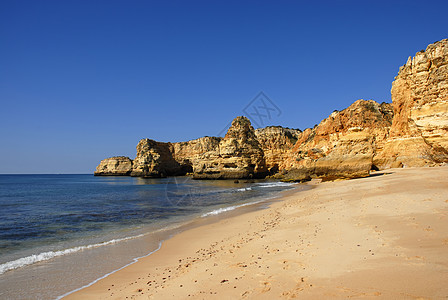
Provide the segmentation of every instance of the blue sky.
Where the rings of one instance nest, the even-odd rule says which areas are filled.
[[[141,138],[150,138],[161,141],[183,141],[204,136],[216,136],[235,117],[243,114],[243,110],[262,90],[282,113],[262,123],[303,129],[314,126],[336,109],[341,110],[358,99],[373,99],[379,102],[390,102],[390,88],[400,66],[411,56],[431,43],[448,37],[447,2],[395,1],[272,1],[18,1],[0,1],[0,173],[91,173],[102,158],[117,155],[135,156],[135,147]]]

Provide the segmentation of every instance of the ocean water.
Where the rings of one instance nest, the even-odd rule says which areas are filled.
[[[191,224],[209,221],[233,212],[263,208],[281,192],[298,186],[292,184],[269,180],[242,180],[238,183],[229,180],[197,181],[185,176],[160,179],[148,179],[128,177],[95,177],[91,175],[0,175],[0,299],[53,299],[89,284],[101,277],[156,251],[164,240]]]

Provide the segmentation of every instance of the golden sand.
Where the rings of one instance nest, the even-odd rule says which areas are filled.
[[[311,190],[293,193],[267,209],[225,219],[218,222],[185,231],[164,242],[160,250],[136,263],[113,274],[91,286],[68,296],[64,299],[240,299],[245,298],[270,299],[289,298],[312,299],[337,298],[436,299],[448,299],[448,167],[427,168],[391,169],[378,176],[353,180],[321,183]]]

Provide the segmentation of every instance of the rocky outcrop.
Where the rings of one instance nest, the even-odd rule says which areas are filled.
[[[234,120],[225,137],[206,137],[186,142],[174,143],[163,143],[148,139],[141,140],[137,147],[137,158],[133,161],[125,157],[114,157],[101,161],[94,175],[125,175],[151,177],[192,174],[197,179],[255,178],[278,172],[275,176],[289,180],[305,180],[316,177],[325,179],[350,178],[368,176],[371,169],[384,169],[394,167],[421,166],[430,166],[448,161],[448,40],[446,39],[428,46],[425,51],[420,51],[401,68],[393,83],[391,92],[393,104],[384,103],[380,104],[372,100],[358,100],[343,111],[335,111],[318,125],[303,131],[273,126],[255,130],[246,117],[238,117]]]
[[[141,139],[137,146],[137,155],[134,161],[133,168],[130,176],[149,177],[161,177],[181,175],[185,174],[182,165],[174,159],[174,154],[173,156],[174,149],[173,145],[169,143],[158,142],[150,139]]]
[[[95,170],[94,175],[97,176],[127,176],[131,174],[132,169],[133,165],[133,161],[128,157],[120,156],[116,156],[102,160]]]
[[[291,156],[283,162],[282,169],[287,170],[287,174],[283,174],[284,178],[288,180],[301,181],[316,177],[328,180],[339,178],[352,178],[368,176],[372,167],[374,154],[377,148],[383,146],[385,140],[388,136],[388,130],[391,126],[393,114],[391,105],[386,103],[379,104],[372,100],[358,100],[346,109],[342,111],[335,111],[318,125],[312,129],[307,129],[302,133],[291,152]]]
[[[409,58],[406,64],[401,67],[392,85],[391,93],[393,105],[393,113],[389,104],[378,104],[374,102],[356,102],[344,111],[334,113],[315,128],[305,130],[291,152],[291,156],[284,161],[283,169],[287,170],[286,178],[299,180],[314,177],[331,178],[349,178],[369,175],[369,165],[374,169],[385,169],[393,167],[429,166],[448,161],[448,40],[446,39],[428,46],[426,50],[418,52],[414,58]]]
[[[204,137],[186,142],[170,143],[159,142],[149,139],[142,139],[137,146],[137,153],[130,175],[142,177],[160,177],[182,175],[190,173],[197,179],[228,179],[261,177],[266,175],[266,167],[263,152],[256,138],[254,130],[247,118],[243,117],[236,117],[224,138],[216,137]]]
[[[192,174],[195,179],[228,179],[264,177],[267,173],[266,165],[263,152],[256,137],[254,129],[246,117],[237,117],[232,123],[225,137],[205,137],[185,142],[171,143],[158,142],[150,139],[141,139],[137,146],[137,155],[134,161],[130,164],[125,173],[121,171],[121,166],[111,158],[101,162],[96,171],[105,169],[104,173],[95,172],[95,175],[113,175],[118,174],[142,177],[160,177]]]
[[[150,139],[141,139],[137,146],[137,154],[130,176],[149,177],[155,177],[178,176],[187,174],[193,172],[193,163],[199,159],[199,156],[208,151],[211,151],[217,148],[222,138],[216,137],[205,137],[185,142],[171,143],[158,142]]]
[[[174,150],[173,155],[175,160],[182,166],[186,173],[193,173],[193,164],[198,162],[203,154],[207,152],[214,151],[219,147],[219,144],[222,139],[221,137],[203,137],[201,138],[184,142],[173,143],[173,148]]]
[[[274,174],[282,170],[283,163],[286,158],[290,156],[290,152],[293,147],[301,135],[301,130],[286,128],[279,126],[269,126],[264,128],[256,129],[255,134],[258,141],[263,152],[269,174]]]
[[[417,166],[432,165],[448,161],[448,38],[430,45],[423,51],[418,52],[414,58],[409,57],[407,63],[399,69],[391,90],[394,113],[393,123],[390,132],[390,138],[385,145],[384,149],[377,154],[376,163],[382,169],[397,166]]]
[[[263,151],[256,137],[254,129],[251,125],[250,121],[245,117],[236,117],[233,121],[231,126],[223,139],[219,142],[218,147],[199,155],[193,163],[193,178],[200,179],[226,179],[249,178],[264,177],[267,172]]]

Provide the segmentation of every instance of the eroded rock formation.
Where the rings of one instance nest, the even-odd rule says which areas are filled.
[[[386,168],[397,166],[418,166],[431,165],[448,161],[448,38],[430,45],[423,51],[418,52],[414,58],[409,57],[407,63],[399,69],[391,90],[394,113],[393,123],[390,132],[390,138],[385,145],[384,149],[378,153],[376,162],[379,167]]]
[[[184,142],[173,143],[174,151],[173,155],[175,160],[180,164],[187,173],[193,173],[193,164],[197,164],[203,154],[207,152],[214,151],[219,148],[219,144],[222,139],[221,137],[203,137],[201,138]]]
[[[273,126],[254,130],[247,118],[239,116],[234,120],[225,137],[205,137],[186,142],[174,143],[164,143],[142,138],[137,147],[137,158],[133,161],[126,157],[113,157],[102,161],[95,171],[95,175],[125,175],[151,177],[192,174],[197,179],[255,178],[278,172],[275,176],[289,180],[305,180],[315,177],[326,179],[349,178],[368,176],[371,169],[382,169],[394,167],[421,166],[429,166],[448,161],[448,38],[430,45],[426,49],[419,52],[399,69],[391,90],[393,104],[384,103],[380,104],[372,100],[358,100],[342,111],[335,111],[318,125],[303,131]]]
[[[135,159],[128,167],[125,174],[121,169],[121,159],[118,163],[116,158],[106,159],[100,163],[96,171],[105,169],[104,173],[95,172],[95,175],[126,175],[145,177],[160,177],[192,174],[195,179],[228,179],[264,177],[267,173],[263,150],[260,146],[250,122],[246,117],[237,117],[232,123],[225,137],[205,137],[185,142],[171,143],[158,142],[150,139],[141,139],[137,146],[137,155]]]
[[[254,129],[249,120],[245,117],[236,117],[233,121],[231,126],[224,137],[219,143],[218,147],[199,155],[193,163],[193,178],[200,179],[228,179],[247,178],[264,177],[267,172],[263,151],[256,137]]]
[[[133,168],[130,176],[149,177],[161,177],[181,175],[185,173],[180,163],[175,160],[173,154],[173,145],[169,143],[158,142],[150,139],[141,139],[137,146],[137,155],[134,161]]]
[[[283,163],[286,158],[290,156],[290,151],[300,137],[302,132],[300,130],[296,129],[285,128],[280,126],[269,126],[264,128],[256,129],[255,132],[256,137],[264,153],[267,168],[270,174],[274,174],[282,170],[284,165]]]
[[[373,157],[377,147],[382,147],[388,135],[388,130],[391,126],[393,114],[391,105],[386,103],[379,104],[372,100],[358,100],[342,111],[336,111],[314,128],[305,130],[301,135],[292,150],[290,156],[283,161],[282,169],[287,170],[286,179],[291,180],[307,180],[314,177],[319,177],[324,179],[349,178],[368,176],[372,166]]]
[[[133,167],[133,162],[130,158],[122,156],[117,156],[102,160],[95,170],[94,175],[99,176],[125,176],[130,175]]]

